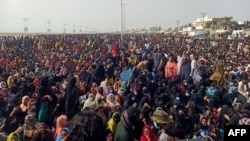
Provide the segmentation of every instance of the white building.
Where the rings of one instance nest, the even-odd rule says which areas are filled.
[[[223,23],[223,18],[214,18],[207,16],[203,17],[205,18],[201,17],[203,18],[199,18],[194,21],[193,20],[192,26],[196,28],[194,29],[201,30],[205,29],[206,25],[210,25],[208,26],[213,27],[220,24],[222,21]]]

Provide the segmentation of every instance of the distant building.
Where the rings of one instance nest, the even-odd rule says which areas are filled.
[[[183,28],[183,32],[188,32],[192,31],[192,27],[184,26]]]
[[[158,27],[150,27],[149,30],[151,32],[157,32],[161,29]]]
[[[201,17],[203,18],[199,18],[194,21],[193,20],[192,26],[196,28],[194,29],[201,30],[208,28],[206,27],[212,28],[210,27],[215,27],[220,28],[219,26],[223,21],[225,19],[221,18],[214,18],[207,16],[203,17],[205,18]]]

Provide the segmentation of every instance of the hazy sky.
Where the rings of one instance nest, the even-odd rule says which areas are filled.
[[[28,18],[27,25],[29,28],[29,32],[46,32],[48,25],[47,21],[51,21],[50,26],[52,32],[63,32],[63,23],[65,23],[66,32],[72,32],[74,26],[78,33],[81,25],[83,31],[93,29],[103,32],[112,32],[121,30],[121,0],[0,0],[0,32],[23,32],[24,22],[23,18]],[[125,7],[125,25],[126,29],[132,29],[156,26],[161,26],[162,28],[175,27],[179,19],[179,26],[192,22],[197,18],[202,17],[202,12],[206,12],[208,16],[215,17],[219,17],[232,16],[236,20],[250,20],[250,12],[249,8],[250,4],[250,0],[123,0]]]

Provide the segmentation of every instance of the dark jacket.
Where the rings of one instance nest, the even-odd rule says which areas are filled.
[[[117,128],[115,134],[114,141],[133,141],[135,137],[134,134],[133,126],[134,126],[138,123],[140,111],[137,109],[133,107],[130,107],[122,113],[121,117],[121,121],[118,123]]]
[[[46,130],[43,136],[42,133],[38,132],[33,135],[32,140],[33,141],[54,141],[53,133],[50,131]]]
[[[79,113],[80,107],[79,107],[80,105],[79,100],[79,96],[82,95],[82,94],[79,88],[77,87],[76,86],[76,79],[75,77],[71,77],[71,78],[68,83],[66,93],[66,114],[69,119],[71,119],[78,111]]]
[[[116,132],[115,134],[114,141],[131,141],[135,140],[132,138],[134,137],[133,134],[132,129],[126,128],[123,122],[121,121],[120,121],[117,126]]]

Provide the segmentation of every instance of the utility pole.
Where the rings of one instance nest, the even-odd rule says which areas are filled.
[[[66,33],[66,28],[65,27],[66,23],[62,23],[63,25],[63,33]]]
[[[30,19],[26,18],[23,18],[23,19],[25,23],[24,28],[24,32],[28,32],[28,28],[26,24],[26,22]]]
[[[126,31],[126,5],[128,4],[123,4],[124,8],[123,11],[124,9],[124,20],[123,31]]]
[[[49,32],[51,32],[50,25],[51,21],[46,21],[47,25],[48,23],[47,32],[51,33]]]
[[[82,26],[79,26],[80,30],[79,30],[81,34],[82,30]]]
[[[177,21],[177,32],[179,27],[179,22],[181,21],[177,20],[176,23]]]
[[[207,13],[205,12],[200,13],[202,14],[203,18],[203,31],[205,27],[205,23],[204,18]]]
[[[75,33],[75,25],[71,25],[73,26],[73,33]]]
[[[123,40],[123,27],[124,29],[123,22],[124,18],[123,17],[123,0],[121,0],[121,40]]]

